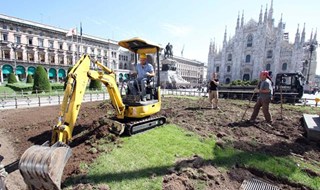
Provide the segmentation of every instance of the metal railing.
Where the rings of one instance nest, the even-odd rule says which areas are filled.
[[[0,92],[0,110],[7,109],[14,109],[30,107],[34,107],[54,105],[60,105],[63,99],[63,91],[55,91],[48,93],[39,93],[35,94],[25,93],[1,94]],[[189,90],[167,89],[162,89],[161,91],[162,95],[185,96],[199,97],[203,97],[208,96],[208,93],[194,90]],[[89,91],[84,95],[83,102],[102,101],[110,99],[108,92],[104,91]],[[319,98],[311,99],[307,99],[305,97],[300,105],[307,105],[318,106]],[[247,100],[246,96],[242,96],[242,100]],[[241,97],[240,97],[236,99],[241,99]]]
[[[32,94],[28,92],[29,93],[14,93],[0,94],[0,110],[3,109],[14,109],[30,107],[38,107],[42,106],[59,105],[62,103],[64,94],[63,95],[63,91],[54,91],[56,92],[44,93],[40,93]],[[109,99],[109,95],[107,92],[103,91],[90,91],[85,94],[83,98],[83,102],[101,101]]]

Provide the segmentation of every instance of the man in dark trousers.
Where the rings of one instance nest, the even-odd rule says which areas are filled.
[[[209,82],[209,101],[211,105],[212,110],[213,109],[217,109],[218,107],[218,97],[219,95],[218,90],[219,80],[217,75],[218,74],[214,72],[213,74],[212,72],[212,77]]]
[[[264,115],[265,119],[268,124],[272,124],[272,119],[271,115],[269,111],[269,104],[270,104],[273,92],[272,82],[270,78],[269,73],[268,71],[262,71],[260,74],[260,80],[261,80],[258,87],[253,91],[256,93],[258,93],[258,98],[256,104],[255,104],[253,112],[249,121],[254,123],[261,107],[262,107],[262,111]]]

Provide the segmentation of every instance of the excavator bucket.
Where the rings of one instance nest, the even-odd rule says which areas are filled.
[[[22,156],[19,163],[19,168],[24,180],[30,189],[60,190],[61,178],[63,173],[64,167],[71,155],[71,148],[63,143],[59,142],[59,141],[50,147],[45,144],[40,146],[41,145],[36,145],[32,146],[25,151]]]

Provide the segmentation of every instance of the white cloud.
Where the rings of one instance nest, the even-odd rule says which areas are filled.
[[[161,26],[161,28],[172,35],[176,37],[184,37],[191,33],[192,29],[191,27],[185,26],[180,26],[167,23],[163,23]]]

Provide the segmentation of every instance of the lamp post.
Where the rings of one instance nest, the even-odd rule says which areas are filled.
[[[21,45],[16,43],[11,42],[11,43],[8,44],[8,47],[12,49],[14,52],[14,73],[17,77],[16,71],[17,67],[16,62],[16,50],[21,48]]]
[[[313,51],[315,51],[318,45],[317,41],[315,40],[310,40],[309,42],[305,42],[307,43],[303,46],[309,51],[310,51],[310,54],[308,67],[307,76],[306,83],[308,86],[309,82],[310,71],[312,60],[312,55]]]

